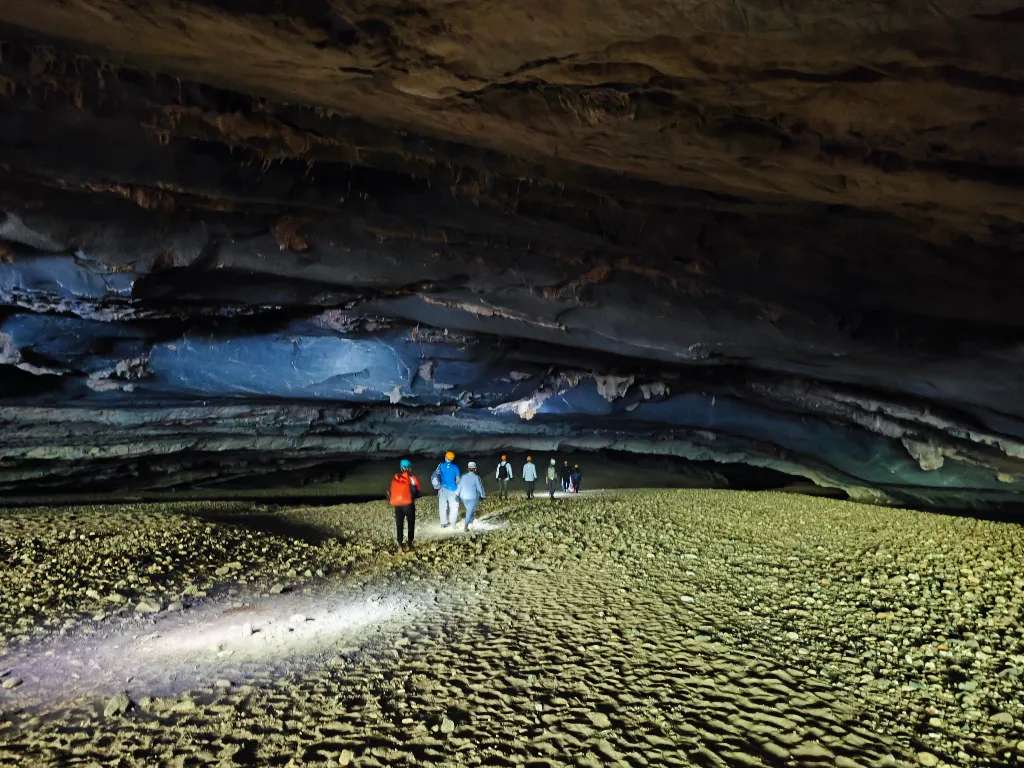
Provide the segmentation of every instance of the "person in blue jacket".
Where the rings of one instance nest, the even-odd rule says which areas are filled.
[[[458,495],[466,509],[466,514],[464,527],[467,532],[474,522],[476,508],[481,500],[487,497],[477,471],[477,465],[473,460],[467,464],[468,472],[460,478],[458,489]]]
[[[461,473],[458,467],[454,462],[455,456],[454,452],[447,451],[443,460],[433,472],[432,483],[438,491],[438,502],[440,522],[442,528],[454,527],[457,522],[459,514],[459,503],[458,490]]]

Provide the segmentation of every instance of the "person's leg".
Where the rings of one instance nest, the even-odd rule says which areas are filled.
[[[466,514],[464,527],[467,531],[472,524],[475,516],[475,511],[479,500],[473,500],[469,500],[465,502]]]
[[[403,530],[404,508],[396,506],[394,510],[396,533],[396,540],[398,545],[400,546],[404,543]]]
[[[406,516],[408,523],[408,544],[411,548],[414,545],[416,512],[415,505],[411,505],[408,509]]]
[[[445,488],[438,489],[438,507],[440,523],[441,527],[446,527],[447,523],[447,496],[448,492]]]
[[[453,527],[457,524],[459,516],[459,499],[455,491],[449,491],[448,506],[448,525]]]

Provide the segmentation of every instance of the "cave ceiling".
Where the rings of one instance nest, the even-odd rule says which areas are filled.
[[[504,448],[620,450],[773,467],[876,501],[948,506],[1015,501],[1024,488],[1024,418],[1021,289],[1024,284],[1024,7],[994,0],[642,2],[284,2],[280,0],[66,0],[0,3],[0,476],[6,490],[112,485],[175,486],[362,455]]]

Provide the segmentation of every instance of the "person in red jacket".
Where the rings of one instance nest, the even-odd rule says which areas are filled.
[[[405,550],[414,548],[415,524],[415,501],[421,494],[419,481],[412,473],[412,464],[407,458],[400,461],[400,471],[393,476],[387,494],[389,502],[394,509],[395,517],[397,543],[400,549]],[[405,543],[404,530],[406,520],[408,524],[408,544]]]

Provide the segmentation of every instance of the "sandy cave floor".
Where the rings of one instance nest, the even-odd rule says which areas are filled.
[[[390,513],[382,503],[309,508],[217,502],[0,510],[0,765],[611,765],[787,766],[1024,765],[1024,526],[766,492],[677,490],[612,492],[556,501],[487,501],[480,532],[442,535],[431,498],[421,502],[416,554],[395,554]]]

